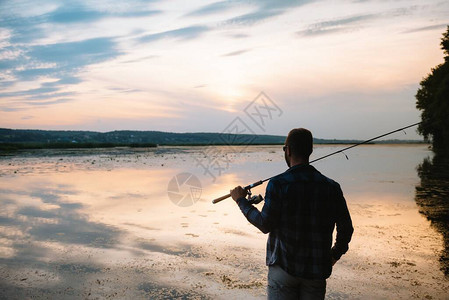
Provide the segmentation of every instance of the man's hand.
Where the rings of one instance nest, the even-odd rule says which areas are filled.
[[[247,193],[241,186],[238,186],[236,187],[230,191],[231,196],[234,201],[238,201],[236,200],[243,197],[246,197]]]

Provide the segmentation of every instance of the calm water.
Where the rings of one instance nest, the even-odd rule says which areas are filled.
[[[0,159],[0,293],[9,297],[92,298],[167,297],[204,298],[264,298],[266,277],[264,262],[266,237],[246,221],[231,199],[213,205],[210,200],[227,193],[235,185],[245,185],[274,175],[286,169],[281,146],[252,146],[247,148],[217,147],[174,147],[131,151],[127,149],[97,150],[33,151]],[[316,163],[315,167],[341,184],[355,225],[355,233],[348,253],[336,266],[327,287],[329,299],[370,297],[376,299],[391,298],[430,297],[441,300],[447,297],[448,282],[441,270],[444,265],[443,231],[435,228],[421,212],[423,204],[417,205],[415,199],[422,183],[417,171],[418,166],[433,156],[424,145],[379,146],[371,145],[354,148],[347,152],[349,160],[341,154]],[[176,191],[168,183],[181,173],[193,174],[199,182],[181,185]],[[341,146],[316,146],[313,156],[317,157],[336,150]],[[177,205],[173,204],[173,193],[181,196],[190,195]],[[255,189],[253,193],[264,193],[264,185]]]

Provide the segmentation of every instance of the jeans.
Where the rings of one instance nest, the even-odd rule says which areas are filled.
[[[268,278],[267,295],[269,300],[282,299],[307,299],[305,300],[325,299],[326,287],[326,280],[310,280],[292,276],[284,271],[282,268],[276,265],[270,265],[268,273]]]

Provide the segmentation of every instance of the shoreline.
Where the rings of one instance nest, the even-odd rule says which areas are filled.
[[[135,148],[139,149],[144,148],[175,147],[194,147],[217,146],[247,147],[250,146],[271,146],[282,145],[285,143],[257,143],[243,144],[239,143],[235,144],[229,143],[195,143],[191,144],[187,143],[173,143],[165,144],[143,143],[0,143],[0,156],[2,152],[10,152],[24,150],[58,150],[65,149],[69,150],[84,149],[106,149]],[[365,143],[363,144],[368,145],[431,145],[430,143],[422,141],[406,140],[386,140],[382,141]],[[321,142],[314,142],[315,145],[354,145],[363,142],[356,140],[352,141],[336,140],[337,141]]]

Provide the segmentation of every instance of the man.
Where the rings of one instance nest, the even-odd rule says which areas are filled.
[[[231,196],[237,203],[248,221],[264,233],[268,233],[266,263],[269,268],[267,289],[268,299],[324,299],[326,290],[326,279],[330,276],[333,266],[347,250],[353,231],[351,218],[341,189],[338,183],[324,176],[309,164],[309,157],[313,148],[313,139],[310,131],[303,128],[290,130],[283,148],[288,170],[270,180],[267,186],[264,205],[261,212],[246,200],[246,192],[240,185],[231,191]],[[336,242],[332,248],[332,235],[335,225],[337,229]]]

